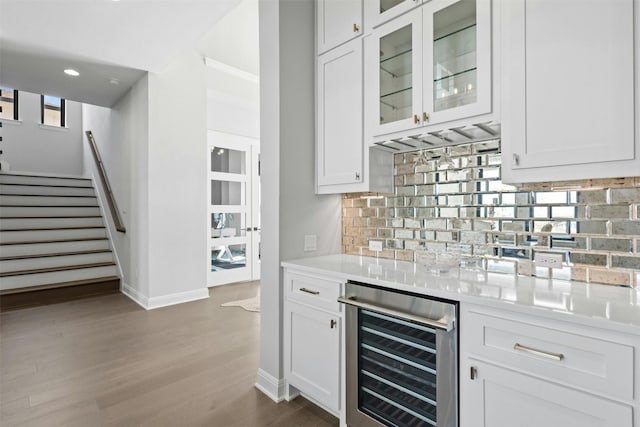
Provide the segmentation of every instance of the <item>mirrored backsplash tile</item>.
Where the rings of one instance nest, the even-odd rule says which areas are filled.
[[[519,186],[507,185],[500,181],[501,154],[499,140],[433,149],[428,154],[429,161],[417,165],[417,152],[394,155],[395,193],[379,198],[363,198],[364,194],[347,194],[343,196],[343,253],[419,262],[422,254],[448,254],[461,259],[478,258],[478,264],[488,271],[617,285],[640,286],[640,177],[526,184]],[[563,258],[563,269],[536,268],[535,252],[560,253]],[[383,252],[373,252],[367,248],[370,239],[383,242]]]

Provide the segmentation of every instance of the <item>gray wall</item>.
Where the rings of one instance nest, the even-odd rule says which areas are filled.
[[[272,0],[260,2],[261,98],[262,207],[261,356],[257,386],[274,398],[280,398],[283,372],[282,361],[282,321],[281,316],[283,295],[280,262],[284,260],[340,252],[341,221],[340,220],[340,195],[316,196],[314,190],[315,117],[314,82],[315,55],[314,42],[314,4],[312,0],[289,1],[285,0]],[[318,251],[303,252],[303,241],[306,234],[316,234],[318,238]]]

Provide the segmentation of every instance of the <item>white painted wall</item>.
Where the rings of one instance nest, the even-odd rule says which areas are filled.
[[[71,101],[66,102],[67,108],[66,112],[67,128],[63,129],[40,125],[41,116],[40,111],[40,95],[27,92],[19,91],[19,122],[4,121],[0,133],[3,137],[2,145],[3,159],[9,162],[12,171],[73,175],[77,176],[83,174],[83,151],[82,116],[81,104]]]
[[[238,5],[218,21],[214,27],[198,42],[198,50],[202,55],[254,74],[259,74],[259,39],[258,0],[242,0]]]
[[[208,296],[206,285],[208,259],[207,252],[208,223],[207,218],[207,122],[206,77],[205,66],[201,56],[195,50],[186,52],[170,64],[162,73],[149,75],[149,242],[149,297],[153,299],[175,294]]]
[[[259,97],[248,98],[232,95],[215,90],[207,90],[207,128],[211,130],[259,139],[260,137],[260,114]],[[255,86],[256,91],[259,87],[253,83],[243,81],[246,86]]]
[[[114,250],[123,273],[123,283],[124,291],[131,295],[142,304],[146,303],[149,295],[149,267],[148,217],[149,213],[148,192],[149,107],[148,78],[146,74],[111,109],[85,104],[83,106],[83,129],[92,131],[106,170],[119,209],[126,229],[126,233],[116,232],[109,209],[105,207],[106,221],[113,239]],[[84,156],[85,174],[95,177],[102,201],[106,200],[89,146],[85,144]]]
[[[110,110],[93,106],[85,106],[85,128],[93,131],[127,229],[124,235],[112,229],[116,251],[122,265],[126,292],[144,307],[151,308],[208,297],[206,282],[207,264],[207,158],[206,75],[203,60],[195,51],[188,51],[176,59],[161,73],[150,73],[134,85],[133,89]]]
[[[340,252],[340,195],[318,196],[314,195],[314,154],[315,150],[314,111],[314,6],[312,0],[289,1],[285,0],[268,0],[260,2],[260,41],[262,189],[262,239],[261,348],[260,365],[256,386],[277,400],[282,398],[282,307],[283,289],[280,262],[284,260]],[[305,234],[316,234],[318,238],[318,251],[303,253],[303,242]]]

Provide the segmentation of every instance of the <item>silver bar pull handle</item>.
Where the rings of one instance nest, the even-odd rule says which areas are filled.
[[[345,304],[396,317],[421,323],[432,327],[436,329],[444,330],[448,332],[454,329],[454,320],[446,317],[436,320],[431,319],[424,317],[402,312],[368,303],[358,301],[353,297],[339,297],[338,302]]]
[[[318,295],[321,293],[318,291],[316,291],[305,288],[300,288],[298,289],[302,292],[308,293],[314,295]]]
[[[564,360],[564,355],[561,353],[554,353],[541,350],[515,343],[514,348],[516,350],[543,357],[554,360],[559,361]]]

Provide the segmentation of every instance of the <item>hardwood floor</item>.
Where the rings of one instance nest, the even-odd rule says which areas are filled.
[[[209,299],[149,311],[145,311],[120,293],[47,306],[8,312],[0,315],[0,426],[233,426],[338,426],[337,419],[302,398],[277,404],[254,388],[259,356],[259,314],[246,311],[238,307],[220,307],[220,303],[252,297],[257,291],[258,281],[210,289]]]

